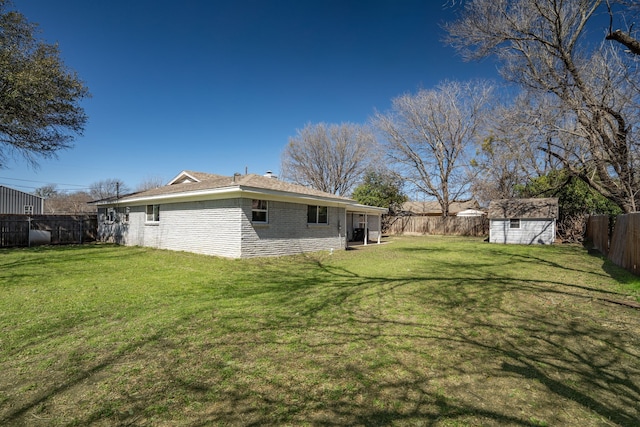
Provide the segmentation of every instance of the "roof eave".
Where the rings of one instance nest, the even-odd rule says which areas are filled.
[[[320,202],[326,205],[335,206],[366,206],[364,205],[358,205],[349,199],[338,198],[315,195],[296,193],[278,190],[265,189],[247,186],[234,185],[234,186],[212,189],[175,193],[133,197],[119,200],[101,201],[94,202],[98,206],[116,206],[137,205],[143,203],[166,202],[172,201],[177,202],[211,200],[229,198],[257,198],[275,201],[284,201],[301,203],[316,203]],[[383,209],[384,208],[373,208],[374,210]]]
[[[388,213],[389,209],[387,208],[364,205],[356,203],[351,203],[346,207],[347,212],[363,212],[369,214],[381,214]]]

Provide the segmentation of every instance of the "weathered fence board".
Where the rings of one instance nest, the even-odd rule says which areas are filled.
[[[612,231],[609,225],[609,217],[605,216],[594,216],[589,218],[587,230],[587,239],[592,243],[593,247],[605,255],[614,263],[632,272],[637,275],[640,275],[640,212],[636,213],[618,215],[615,220],[615,225]]]
[[[0,247],[30,246],[29,231],[34,230],[47,231],[51,233],[51,244],[76,244],[96,240],[97,232],[97,216],[89,214],[85,215],[34,215],[32,216],[4,214],[0,216]]]
[[[485,217],[458,217],[406,216],[399,216],[391,219],[387,233],[392,234],[417,234],[422,235],[427,234],[440,235],[484,236],[488,234],[489,228],[489,220]]]
[[[638,247],[640,243],[640,213],[631,213],[631,214],[618,215],[611,239],[611,243],[608,256],[612,262],[636,274],[640,274],[640,251]]]
[[[586,240],[590,242],[594,246],[592,247],[606,256],[609,252],[609,247],[610,219],[608,215],[596,215],[594,216],[590,216],[587,222],[586,235]]]

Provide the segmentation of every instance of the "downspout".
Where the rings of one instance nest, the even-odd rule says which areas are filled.
[[[382,231],[381,214],[378,214],[378,235],[377,244],[380,244],[381,242],[381,237]]]
[[[364,238],[363,245],[365,246],[367,245],[368,237],[368,230],[369,232],[368,223],[368,215],[365,211],[364,217],[365,221],[364,222]]]
[[[344,212],[343,230],[344,240],[344,249],[348,249],[348,243],[347,232],[348,228],[347,219],[347,210],[345,207]]]

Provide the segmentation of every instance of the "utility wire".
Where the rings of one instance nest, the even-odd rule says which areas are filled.
[[[86,185],[74,184],[58,183],[54,183],[50,182],[33,180],[21,179],[6,177],[1,177],[0,175],[0,179],[12,180],[17,181],[36,183],[48,184],[52,185],[71,186],[77,187],[88,188],[88,186]],[[33,187],[36,188],[38,187]]]

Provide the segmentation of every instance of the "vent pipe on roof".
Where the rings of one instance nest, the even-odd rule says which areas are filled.
[[[273,172],[269,170],[262,176],[269,178],[277,179],[277,176],[272,173]]]

